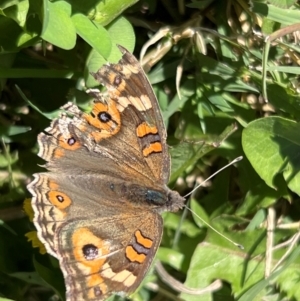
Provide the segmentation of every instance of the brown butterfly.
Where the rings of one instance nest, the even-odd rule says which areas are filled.
[[[48,128],[38,136],[39,156],[45,160],[47,172],[35,174],[34,181],[27,186],[32,195],[32,204],[35,214],[34,221],[40,240],[44,243],[48,253],[58,258],[65,280],[67,301],[94,300],[104,300],[113,293],[126,294],[133,292],[140,284],[152,262],[161,240],[163,228],[163,223],[160,213],[166,211],[176,211],[183,207],[184,199],[175,191],[170,190],[167,186],[170,172],[170,158],[166,141],[166,132],[156,97],[144,72],[135,57],[124,48],[119,46],[123,56],[117,64],[109,64],[102,67],[93,76],[108,89],[108,97],[93,89],[90,93],[95,97],[92,111],[88,114],[81,112],[76,105],[69,103],[64,106],[66,113],[54,120]]]

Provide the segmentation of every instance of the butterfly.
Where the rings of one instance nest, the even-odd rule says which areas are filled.
[[[64,276],[67,301],[94,300],[104,300],[114,293],[124,295],[130,294],[140,285],[153,260],[162,238],[163,228],[162,212],[169,211],[176,212],[184,206],[185,199],[176,192],[167,188],[170,172],[170,158],[166,141],[167,135],[157,100],[148,79],[136,58],[123,47],[119,46],[122,56],[118,64],[106,64],[93,74],[94,78],[107,88],[108,95],[104,95],[97,90],[89,90],[94,99],[91,113],[84,113],[74,104],[68,103],[62,108],[66,111],[38,136],[39,151],[38,155],[46,161],[45,167],[47,171],[35,174],[32,182],[27,186],[32,196],[32,206],[34,210],[34,222],[39,238],[44,244],[48,253],[57,258]]]

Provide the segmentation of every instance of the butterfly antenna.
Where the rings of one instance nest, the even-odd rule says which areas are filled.
[[[184,207],[197,217],[208,227],[214,231],[222,237],[233,244],[234,245],[242,250],[244,249],[244,246],[233,241],[213,227],[208,223],[204,220],[197,214],[192,210],[186,206],[184,206]]]
[[[192,191],[185,195],[184,198],[188,197],[189,196],[200,187],[205,183],[216,175],[223,170],[232,165],[236,163],[237,162],[241,161],[244,158],[241,156],[239,156],[229,163],[214,173],[201,183],[195,187]]]
[[[237,243],[227,237],[217,230],[204,220],[197,214],[190,209],[190,208],[185,205],[183,206],[197,217],[208,227],[214,231],[218,234],[225,239],[230,242],[237,247],[243,250],[244,249],[243,245]],[[217,174],[228,167],[242,160],[244,158],[241,156],[235,159],[228,164],[223,167],[213,174],[200,184],[196,186],[193,190],[183,197],[186,197],[191,195],[191,194],[206,182],[216,175]]]

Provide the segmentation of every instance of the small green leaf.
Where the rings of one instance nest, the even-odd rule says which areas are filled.
[[[250,223],[248,225],[246,229],[246,231],[251,231],[257,229],[259,229],[262,223],[266,220],[267,214],[266,215],[266,210],[262,209],[261,209],[257,211],[255,215],[252,219]]]
[[[111,24],[107,29],[109,35],[111,40],[112,45],[111,50],[109,56],[106,61],[96,50],[92,49],[87,59],[85,68],[85,72],[86,86],[90,88],[100,85],[90,74],[92,72],[97,72],[102,65],[108,61],[112,63],[117,63],[121,57],[121,53],[117,45],[121,45],[131,52],[133,51],[135,42],[135,37],[133,29],[131,24],[124,17],[120,17]]]
[[[206,142],[204,141],[192,144],[192,143],[183,142],[171,148],[170,151],[172,162],[170,182],[172,182],[180,176],[188,167],[192,166],[203,156],[222,144],[226,138],[232,134],[235,130],[235,126],[228,126],[219,137],[214,137],[213,141]]]
[[[31,130],[31,128],[30,127],[22,126],[15,126],[9,125],[11,126],[0,126],[0,136],[7,136],[7,137],[20,134],[23,133],[25,133]]]
[[[203,92],[204,96],[209,100],[211,104],[217,107],[220,111],[225,112],[233,112],[233,110],[231,107],[230,103],[229,103],[223,98],[221,94],[217,93],[212,90],[208,91],[210,92]]]
[[[209,218],[207,214],[201,205],[193,198],[192,198],[190,202],[190,206],[192,211],[195,223],[200,227],[206,227],[205,222],[208,223],[209,223]]]
[[[165,122],[176,112],[180,110],[188,100],[195,92],[195,84],[194,80],[187,80],[181,85],[180,90],[181,94],[181,98],[180,99],[177,93],[170,102],[168,106],[162,113],[164,121]]]
[[[41,36],[44,40],[63,49],[68,50],[74,48],[76,41],[76,30],[71,18],[71,8],[70,4],[64,1],[48,2],[44,1],[45,6],[44,9],[44,18],[43,27],[42,31]]]
[[[96,2],[93,6],[93,11],[92,9],[89,13],[89,17],[94,20],[98,23],[104,26],[109,24],[110,23],[119,16],[120,16],[123,11],[137,2],[139,0],[110,0],[108,1],[100,1]],[[84,8],[86,7],[85,2],[81,1],[79,1]]]
[[[25,23],[26,23],[27,15],[29,8],[29,2],[28,0],[25,0],[16,2],[12,5],[3,10],[5,15],[6,16],[13,19],[20,27],[24,27]],[[13,1],[9,2],[12,3],[13,3]]]
[[[182,234],[184,234],[189,237],[196,237],[201,231],[193,222],[187,219],[185,219],[182,221],[180,216],[176,214],[169,212],[168,213],[164,213],[164,227],[168,229],[171,229],[177,231],[180,224],[180,229],[179,229]]]
[[[166,248],[160,247],[157,254],[158,258],[159,259],[163,262],[168,264],[174,268],[178,270],[180,270],[184,259],[184,255],[181,253],[175,250],[169,249],[171,248]]]
[[[18,50],[18,48],[24,46],[25,43],[29,43],[30,40],[34,41],[34,36],[35,38],[36,34],[29,34],[23,31],[22,29],[13,19],[5,17],[1,15],[0,16],[0,41],[1,51],[5,50],[9,52]]]

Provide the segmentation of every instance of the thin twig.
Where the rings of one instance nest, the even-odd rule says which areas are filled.
[[[300,231],[295,235],[294,236],[289,247],[286,252],[274,267],[272,271],[275,271],[279,266],[288,256],[292,251],[293,248],[298,241],[300,236]]]
[[[186,293],[194,295],[200,295],[218,290],[222,287],[222,283],[221,280],[217,280],[208,286],[204,288],[199,289],[191,288],[187,287],[170,275],[168,273],[164,268],[161,262],[157,261],[155,266],[156,270],[160,277],[163,282],[167,284],[173,289],[178,292],[182,293]]]
[[[265,274],[265,278],[267,278],[270,276],[271,272],[273,252],[274,237],[275,221],[276,217],[276,213],[273,207],[269,207],[271,208],[268,208],[267,227],[267,231],[266,250],[266,257]]]

